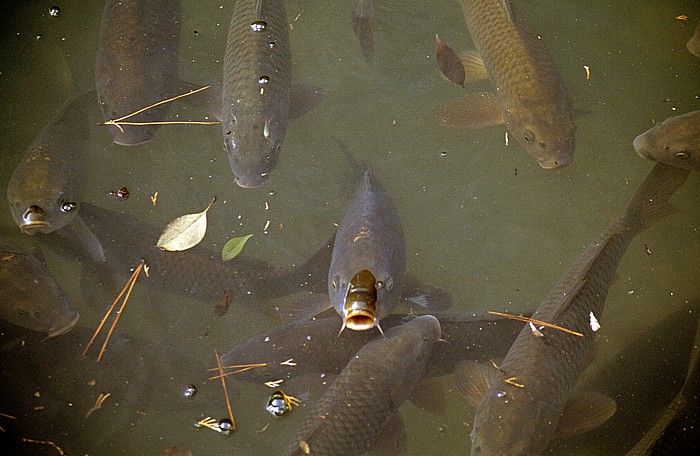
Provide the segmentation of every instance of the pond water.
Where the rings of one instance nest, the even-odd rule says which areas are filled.
[[[619,215],[652,166],[633,151],[633,138],[669,116],[700,109],[700,60],[685,49],[700,15],[700,5],[694,0],[618,2],[565,2],[549,0],[518,2],[531,27],[542,36],[567,86],[576,109],[576,149],[572,166],[544,171],[513,139],[506,146],[502,127],[473,130],[444,129],[435,122],[438,108],[469,91],[440,78],[435,59],[435,33],[456,50],[472,48],[460,6],[451,1],[427,2],[377,0],[373,30],[376,49],[372,65],[364,60],[351,25],[352,2],[286,1],[291,31],[294,81],[322,88],[326,96],[316,108],[290,123],[282,154],[267,184],[257,189],[236,187],[222,143],[221,126],[163,126],[150,144],[129,148],[116,146],[104,127],[92,126],[83,201],[134,216],[160,228],[177,216],[200,211],[216,196],[203,246],[217,253],[229,237],[253,234],[243,253],[285,267],[311,256],[336,229],[354,189],[352,168],[336,142],[345,142],[357,160],[369,163],[396,204],[405,231],[408,272],[454,296],[453,311],[474,312],[506,309],[517,312],[534,309],[573,260]],[[40,129],[58,114],[67,97],[94,87],[94,66],[102,2],[56,2],[62,10],[52,18],[47,2],[25,1],[3,7],[0,35],[0,145],[0,179],[4,184]],[[179,446],[198,454],[280,454],[306,411],[278,419],[264,411],[271,390],[264,385],[228,382],[238,431],[228,437],[193,425],[199,418],[228,416],[218,381],[202,386],[203,399],[194,407],[181,407],[158,400],[144,400],[136,413],[114,414],[116,422],[98,418],[111,405],[108,398],[102,410],[61,419],[60,407],[77,399],[56,400],[57,416],[35,411],[36,426],[22,425],[22,437],[53,441],[69,454],[162,454],[166,447]],[[671,201],[681,210],[635,237],[621,262],[606,302],[599,347],[587,373],[589,378],[646,329],[699,297],[700,243],[700,176],[693,172]],[[213,303],[150,290],[137,284],[116,331],[148,342],[134,356],[168,349],[200,362],[202,370],[215,365],[214,350],[222,354],[259,331],[281,324],[268,314],[235,307],[222,318],[213,314]],[[233,5],[205,0],[182,2],[180,79],[196,84],[220,86],[225,45]],[[449,408],[440,416],[407,403],[402,407],[411,455],[467,453],[474,409],[461,398],[450,375],[440,378]],[[98,325],[109,302],[88,303],[80,289],[80,265],[43,248],[49,267],[81,315],[79,326],[89,332]],[[20,234],[6,205],[0,205],[0,234],[29,250],[37,239]],[[1,396],[0,413],[13,415],[43,403],[31,393],[42,385],[29,385],[26,398]],[[607,438],[600,429],[579,442],[554,446],[553,454],[601,454],[590,442]],[[208,113],[175,103],[169,116],[202,120]],[[43,367],[69,378],[75,361],[57,358]],[[56,388],[85,393],[93,403],[96,390],[58,382]],[[12,378],[15,358],[5,350],[1,369]],[[192,368],[182,380],[183,388],[207,374]],[[121,203],[109,192],[127,186],[131,198]],[[152,399],[160,394],[158,384],[141,386]],[[0,426],[11,431],[18,424],[0,416]],[[57,454],[45,445],[34,444],[30,450]],[[638,414],[656,413],[640,400]],[[106,367],[104,375],[119,375],[118,367]],[[91,113],[96,124],[102,117],[96,105]]]

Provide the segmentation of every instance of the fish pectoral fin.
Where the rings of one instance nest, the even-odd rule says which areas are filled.
[[[222,88],[213,86],[205,90],[200,91],[196,93],[179,98],[178,101],[182,101],[188,106],[201,110],[208,116],[210,116],[219,121],[222,121],[222,98],[221,100]],[[195,84],[185,81],[178,81],[173,96],[185,94],[202,88],[204,84]]]
[[[409,401],[419,408],[430,412],[437,415],[443,415],[447,408],[444,390],[441,382],[436,378],[423,378],[418,383],[409,399]]]
[[[618,406],[613,399],[600,393],[592,392],[580,392],[574,394],[567,403],[563,413],[559,421],[555,435],[558,438],[581,434],[592,430],[603,424],[614,415]]]
[[[76,238],[80,244],[84,252],[92,261],[99,262],[105,262],[106,259],[103,247],[98,239],[78,214],[72,222],[67,226],[70,226]]]
[[[301,116],[312,109],[319,104],[325,95],[325,94],[320,88],[303,84],[295,84],[291,86],[290,95],[289,119],[293,120]]]
[[[453,304],[453,299],[451,294],[440,288],[423,283],[413,274],[407,273],[404,277],[404,284],[402,294],[406,301],[406,305],[410,308],[420,307],[420,311],[447,311]]]
[[[500,371],[490,364],[486,363],[479,363],[472,361],[459,361],[455,367],[455,380],[457,387],[464,398],[474,407],[478,407],[482,399],[490,387],[497,379]]]
[[[498,125],[501,125],[505,123],[500,106],[494,94],[489,92],[477,92],[462,97],[444,106],[438,111],[437,118],[440,125],[444,127],[455,128],[481,128]]]
[[[311,293],[297,299],[278,305],[278,310],[275,312],[271,311],[269,316],[274,319],[280,319],[284,323],[300,322],[307,321],[315,317],[325,316],[326,311],[332,310],[331,314],[338,315],[333,308],[328,295],[321,293]]]
[[[484,80],[489,79],[489,76],[482,58],[476,50],[465,50],[458,54],[464,68],[465,74],[465,83],[471,83]]]

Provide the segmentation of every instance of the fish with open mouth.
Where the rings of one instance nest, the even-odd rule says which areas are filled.
[[[83,180],[83,169],[88,147],[88,133],[89,120],[83,109],[91,102],[95,100],[95,91],[91,90],[83,93],[69,100],[58,117],[46,125],[31,145],[15,169],[8,183],[7,194],[11,212],[16,223],[23,233],[32,235],[38,233],[47,234],[59,229],[75,221],[74,225],[81,224],[77,217],[81,201],[81,184]]]
[[[399,301],[401,295],[406,265],[404,233],[399,216],[389,195],[374,176],[372,170],[368,168],[363,173],[352,200],[349,204],[337,232],[331,262],[328,273],[328,291],[332,305],[343,319],[343,329],[364,330],[379,326],[380,320],[392,311]]]

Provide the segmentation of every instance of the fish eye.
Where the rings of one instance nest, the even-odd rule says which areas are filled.
[[[77,204],[73,202],[63,201],[61,203],[61,210],[64,212],[69,212],[73,210],[77,207]]]
[[[523,132],[523,139],[528,143],[532,143],[534,140],[535,136],[533,132],[531,130],[527,129]]]
[[[263,162],[266,163],[266,164],[271,162],[271,156],[269,155],[265,155],[263,158]]]
[[[683,160],[690,158],[690,154],[689,153],[684,151],[681,151],[676,153],[676,158]]]

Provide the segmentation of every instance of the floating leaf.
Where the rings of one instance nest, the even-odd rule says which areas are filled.
[[[206,232],[207,225],[206,214],[216,200],[215,196],[205,210],[199,213],[183,215],[173,220],[166,226],[157,243],[156,246],[164,250],[171,251],[181,251],[186,250],[198,244],[203,238]]]
[[[459,56],[439,38],[439,36],[436,32],[436,59],[441,72],[451,81],[462,86],[464,86],[466,76],[464,66]]]
[[[241,251],[248,240],[254,234],[250,234],[245,236],[237,237],[231,239],[226,242],[222,250],[222,261],[228,261],[236,257]]]

